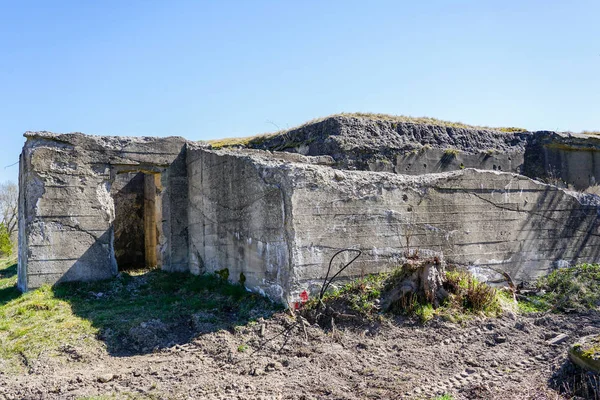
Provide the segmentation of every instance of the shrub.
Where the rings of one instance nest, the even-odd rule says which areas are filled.
[[[6,226],[4,223],[0,223],[0,254],[4,257],[11,257],[13,250],[13,244],[10,235]]]

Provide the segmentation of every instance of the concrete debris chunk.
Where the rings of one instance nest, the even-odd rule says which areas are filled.
[[[568,339],[569,336],[566,334],[562,333],[553,338],[546,341],[546,344],[551,345],[556,345],[560,344],[564,342]]]

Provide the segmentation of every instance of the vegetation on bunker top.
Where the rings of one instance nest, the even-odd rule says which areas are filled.
[[[354,118],[377,121],[386,121],[392,123],[392,128],[396,128],[398,123],[404,123],[445,127],[456,128],[479,130],[486,130],[509,133],[516,132],[526,132],[527,129],[515,127],[492,127],[471,125],[460,122],[452,122],[429,117],[415,117],[400,115],[394,115],[375,113],[365,113],[358,112],[354,113],[341,113],[313,119],[293,128],[241,138],[228,138],[209,140],[208,142],[215,149],[227,147],[248,147],[257,146],[269,139],[279,136],[285,137],[287,133],[336,117]]]

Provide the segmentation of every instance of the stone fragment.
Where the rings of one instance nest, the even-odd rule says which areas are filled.
[[[551,339],[546,341],[546,344],[551,345],[558,345],[562,343],[567,340],[569,336],[566,334],[562,333]]]
[[[107,383],[115,379],[117,377],[113,374],[109,373],[110,374],[105,374],[98,377],[98,382],[103,383]]]
[[[494,337],[494,341],[499,344],[504,343],[507,341],[507,337],[502,335],[497,335]]]

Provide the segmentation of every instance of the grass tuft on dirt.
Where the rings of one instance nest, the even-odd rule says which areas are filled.
[[[195,275],[184,273],[168,273],[158,270],[122,273],[116,278],[102,282],[64,284],[53,287],[47,286],[20,295],[16,287],[16,267],[13,262],[5,261],[0,267],[0,366],[18,370],[28,366],[31,361],[43,356],[54,356],[73,352],[73,347],[87,351],[104,347],[111,353],[117,355],[147,353],[156,348],[186,341],[199,333],[226,329],[245,324],[259,317],[267,317],[281,308],[260,295],[248,292],[243,286],[231,284],[216,275]]]
[[[469,313],[482,313],[488,316],[496,316],[501,314],[503,309],[502,305],[504,297],[500,295],[500,291],[478,280],[471,274],[465,271],[447,271],[446,276],[445,288],[450,292],[449,301],[449,309],[459,311],[463,310]]]
[[[537,280],[536,286],[538,291],[536,295],[527,296],[527,299],[520,303],[521,307],[524,311],[546,311],[550,310],[558,312],[580,312],[600,306],[600,264],[583,264],[572,267],[558,269],[543,277]]]

